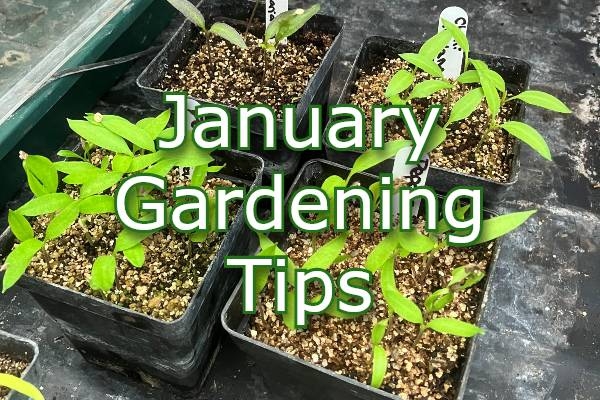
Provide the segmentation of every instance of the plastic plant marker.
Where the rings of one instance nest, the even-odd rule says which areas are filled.
[[[437,56],[436,61],[442,70],[444,77],[448,79],[456,79],[462,72],[464,55],[464,51],[459,45],[455,39],[452,39],[446,48]],[[468,18],[466,11],[459,7],[453,6],[443,10],[440,16],[438,31],[441,31],[445,29],[442,19],[452,22],[457,26],[465,33],[467,32]]]

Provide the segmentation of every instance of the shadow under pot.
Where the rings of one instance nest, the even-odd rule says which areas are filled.
[[[430,153],[432,164],[427,179],[427,185],[446,192],[457,186],[477,186],[483,188],[488,199],[493,200],[500,200],[504,192],[518,180],[520,163],[519,158],[521,143],[502,129],[497,136],[498,144],[488,142],[484,152],[477,152],[488,161],[482,162],[475,158],[475,149],[485,128],[470,122],[460,121],[451,125],[445,143]],[[418,52],[422,43],[403,40],[374,36],[366,39],[363,43],[351,69],[350,74],[339,97],[338,104],[357,104],[366,112],[372,104],[389,104],[383,93],[393,73],[389,68],[392,63],[400,63],[399,53]],[[477,53],[470,53],[470,58],[481,60],[488,64],[489,68],[499,73],[505,81],[509,92],[520,92],[527,89],[531,66],[527,63],[517,59]],[[350,167],[361,153],[356,151],[340,151],[331,147],[324,141],[327,159]],[[505,119],[520,121],[524,115],[525,107],[521,102],[511,102],[512,108],[504,111]],[[375,174],[393,171],[393,158],[368,171]],[[398,135],[403,127],[399,123],[387,122],[385,129],[387,141],[391,133]],[[424,113],[433,102],[426,99],[418,99],[419,103],[413,104],[416,114]],[[482,106],[472,116],[486,111]],[[372,128],[366,123],[366,130],[370,133]]]
[[[219,38],[211,39],[210,50],[207,50],[205,38],[199,29],[189,21],[185,22],[136,80],[150,105],[158,109],[164,109],[163,94],[172,91],[188,93],[188,110],[193,111],[199,105],[215,105],[225,108],[230,114],[232,142],[235,147],[237,139],[237,108],[241,105],[266,104],[282,114],[282,107],[287,104],[296,106],[294,127],[300,138],[307,131],[309,120],[309,105],[320,105],[326,107],[328,103],[333,64],[340,49],[344,21],[335,17],[319,14],[310,19],[305,26],[289,38],[287,44],[281,44],[274,60],[257,45],[264,35],[265,5],[261,1],[246,39],[248,50],[243,51]],[[262,144],[265,127],[263,118],[252,118],[250,122],[250,152],[257,153],[267,161],[265,171],[267,178],[275,171],[283,171],[287,176],[296,173],[299,164],[300,154],[286,148],[283,141],[284,123],[279,113],[276,123],[276,135],[278,142],[276,150],[263,150]],[[225,0],[221,1],[202,2],[198,7],[205,17],[209,26],[215,22],[227,22],[243,34],[256,2],[252,1]],[[208,51],[212,54],[209,60]]]
[[[243,255],[256,248],[256,241],[244,222],[243,213],[239,211],[232,219],[229,231],[215,239],[215,243],[201,260],[202,265],[189,265],[204,272],[196,287],[190,287],[173,301],[189,295],[187,306],[176,319],[154,317],[152,312],[139,312],[104,299],[24,274],[18,282],[59,325],[72,344],[79,350],[86,360],[104,367],[142,380],[157,387],[167,383],[185,387],[194,387],[206,377],[217,351],[221,331],[218,325],[219,313],[239,278],[237,271],[223,269],[224,258],[230,254]],[[219,151],[211,154],[217,164],[225,166],[220,172],[208,176],[226,180],[238,186],[244,186],[248,191],[261,184],[264,164],[260,158],[251,154],[234,151]],[[8,228],[0,237],[0,252],[7,255],[16,240]],[[154,268],[171,283],[178,280],[178,272],[170,273],[167,265]],[[169,310],[172,301],[160,298],[154,310]],[[155,300],[154,298],[137,302],[138,308]],[[183,290],[186,281],[181,281],[178,290]],[[157,239],[159,244],[168,235],[162,235]],[[141,282],[134,283],[136,294]]]
[[[27,339],[0,330],[0,357],[2,360],[2,366],[7,368],[6,370],[0,369],[0,373],[3,373],[17,376],[35,386],[38,386],[38,380],[37,359],[39,354],[39,350],[36,343]],[[8,389],[0,387],[0,398],[8,400],[25,400],[29,398],[14,391],[8,391]]]
[[[244,283],[240,282],[222,312],[221,321],[225,329],[239,348],[253,358],[271,390],[284,398],[295,399],[316,398],[326,400],[362,399],[366,400],[397,399],[405,389],[409,398],[434,398],[437,393],[444,398],[461,398],[465,388],[475,350],[474,341],[427,331],[421,343],[427,343],[416,352],[417,346],[411,338],[418,336],[418,328],[405,321],[398,320],[392,329],[407,329],[405,338],[402,333],[387,341],[387,351],[397,350],[398,355],[391,359],[387,372],[402,373],[402,377],[394,376],[379,389],[369,386],[371,366],[370,351],[371,326],[373,319],[381,320],[377,312],[387,315],[386,310],[371,310],[365,316],[345,321],[332,316],[312,316],[308,329],[291,332],[283,323],[281,317],[272,313],[273,306],[265,306],[267,301],[273,301],[270,286],[260,295],[255,315],[243,314],[241,300]],[[469,310],[471,323],[480,324],[500,247],[499,239],[494,242],[480,245],[471,249],[452,248],[443,250],[433,261],[422,285],[431,285],[426,294],[446,286],[452,269],[462,264],[446,265],[446,258],[452,255],[457,263],[471,256],[487,270],[483,280],[473,287],[468,301],[456,299],[450,306],[449,312],[458,312],[460,318],[466,319],[462,306]],[[290,191],[308,186],[320,186],[329,176],[336,175],[343,177],[349,173],[349,168],[324,160],[313,160],[304,165]],[[303,246],[298,246],[297,237],[302,235],[289,225],[284,232],[270,235],[270,239],[280,245],[292,257]],[[361,173],[352,178],[365,187],[378,180],[373,174]],[[409,279],[411,264],[398,265],[397,259],[395,269],[400,272],[395,281]],[[365,263],[353,258],[344,268],[361,268]],[[352,241],[356,243],[368,242],[373,233],[362,233],[363,237]],[[444,358],[452,348],[456,349],[454,362]],[[435,393],[424,393],[420,391],[426,382]],[[390,383],[406,383],[406,389],[390,387]],[[422,359],[408,364],[413,354],[418,354]],[[421,369],[421,363],[434,365],[433,370]],[[418,259],[420,265],[423,255],[410,255]],[[348,373],[342,374],[333,372],[342,368]],[[485,210],[486,218],[496,214]],[[346,248],[345,253],[352,253],[353,248]],[[416,374],[413,379],[407,370]],[[408,257],[406,263],[415,262]],[[419,293],[420,288],[415,288],[415,293]],[[421,378],[425,380],[420,383],[416,381]],[[306,239],[310,245],[310,235]],[[419,390],[415,394],[409,390]],[[289,234],[295,233],[296,239]]]

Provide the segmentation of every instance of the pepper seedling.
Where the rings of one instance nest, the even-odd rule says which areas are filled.
[[[372,363],[371,386],[379,388],[383,382],[388,364],[388,353],[381,344],[387,330],[390,319],[396,315],[407,321],[419,325],[419,331],[414,342],[415,346],[420,340],[425,331],[429,329],[444,334],[463,337],[472,337],[478,334],[483,334],[483,330],[475,325],[455,318],[443,317],[434,317],[435,313],[440,311],[453,301],[456,293],[466,290],[475,285],[483,279],[484,273],[470,265],[456,268],[452,271],[452,276],[446,287],[438,290],[428,296],[425,300],[423,309],[399,292],[395,284],[394,269],[395,256],[391,256],[382,266],[380,282],[383,296],[390,310],[390,318],[380,321],[373,326],[371,334],[372,352]]]
[[[264,36],[260,46],[269,56],[271,66],[275,67],[275,58],[277,50],[283,41],[298,31],[315,15],[320,11],[320,5],[316,4],[306,9],[299,8],[294,10],[287,11],[280,14],[271,21],[266,28]],[[264,67],[264,77],[267,78],[268,65],[266,56],[265,58]]]
[[[201,29],[205,36],[205,41],[206,51],[212,66],[212,61],[210,40],[213,35],[223,38],[235,46],[245,49],[247,48],[246,42],[241,34],[233,27],[223,22],[216,22],[208,28],[204,16],[192,3],[187,0],[166,0],[182,14],[199,28]]]
[[[121,117],[110,115],[88,114],[84,120],[68,120],[69,126],[87,145],[87,150],[96,149],[104,155],[99,166],[71,151],[60,151],[59,155],[66,156],[68,160],[53,162],[42,156],[20,153],[30,189],[35,197],[16,210],[9,210],[8,219],[10,229],[19,242],[8,255],[2,267],[5,271],[2,288],[4,293],[16,283],[25,272],[32,259],[40,252],[42,257],[49,259],[44,249],[45,244],[60,237],[77,221],[91,245],[96,245],[87,231],[86,223],[88,216],[100,214],[115,214],[115,197],[111,189],[124,178],[137,173],[144,173],[166,177],[175,167],[193,169],[190,182],[198,187],[203,185],[208,173],[218,172],[223,166],[208,165],[214,160],[208,151],[199,151],[190,140],[177,149],[166,149],[156,150],[154,142],[160,138],[168,138],[174,136],[174,128],[166,128],[171,112],[167,110],[156,117],[143,119],[134,124]],[[91,289],[105,294],[111,290],[114,284],[119,252],[134,267],[142,267],[145,261],[145,249],[141,241],[155,232],[139,232],[124,228],[117,236],[112,253],[99,255],[93,263],[89,282]],[[155,200],[150,188],[142,187],[127,196],[126,207],[129,217],[143,221],[151,216],[151,211],[141,212],[141,201]],[[28,218],[43,216],[48,215],[50,219],[42,239],[36,237]],[[203,242],[214,229],[214,221],[210,220],[208,232],[198,232],[187,234],[190,247],[192,242]],[[59,173],[63,175],[61,181],[75,189],[73,196],[59,190]],[[176,198],[173,205],[166,210],[171,213],[184,198]],[[182,221],[194,218],[190,213],[181,213]],[[209,199],[208,203],[214,212],[215,204]]]
[[[424,43],[418,53],[404,53],[399,56],[412,65],[412,71],[400,70],[390,80],[385,91],[385,97],[394,105],[403,105],[417,98],[426,98],[442,90],[447,90],[446,106],[450,107],[450,95],[459,83],[474,85],[472,89],[462,96],[453,104],[443,128],[444,134],[454,123],[467,119],[480,105],[484,98],[487,102],[488,123],[475,150],[479,151],[492,133],[503,130],[530,146],[543,157],[550,160],[551,155],[547,144],[539,132],[529,125],[518,121],[509,121],[502,123],[498,122],[500,112],[509,102],[519,100],[525,103],[560,113],[572,113],[562,101],[547,93],[537,90],[527,90],[517,94],[510,95],[505,81],[500,74],[490,68],[482,61],[469,58],[470,46],[466,34],[453,23],[446,20],[441,20],[446,29],[439,32]],[[464,72],[454,81],[443,77],[441,68],[433,61],[452,37],[465,53]],[[415,84],[415,77],[418,70],[426,72],[432,78]],[[468,69],[471,65],[475,69]]]

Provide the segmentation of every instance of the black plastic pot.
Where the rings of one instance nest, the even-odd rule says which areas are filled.
[[[297,104],[296,118],[297,124],[296,129],[298,133],[305,132],[308,125],[308,113],[309,105],[318,105],[327,106],[333,65],[340,48],[343,28],[343,21],[335,17],[319,14],[314,17],[303,27],[303,31],[317,31],[335,35],[332,45],[324,57],[320,66],[308,83],[305,91]],[[137,79],[137,83],[143,92],[150,105],[158,109],[164,109],[163,96],[165,91],[157,88],[159,83],[172,65],[180,59],[183,49],[193,46],[192,40],[199,36],[199,31],[190,21],[186,21]],[[198,7],[203,13],[209,24],[217,20],[223,19],[244,31],[246,22],[249,18],[256,2],[245,0],[224,0],[220,1],[202,2]],[[261,156],[267,159],[266,174],[270,176],[274,170],[283,171],[289,176],[298,170],[299,155],[281,145],[279,150],[261,151]],[[264,129],[263,120],[256,118],[252,121],[250,129],[254,135],[261,136]],[[237,125],[237,108],[225,106],[230,112],[232,120],[232,133]],[[255,20],[264,22],[264,1],[255,16]],[[283,124],[280,119],[277,124],[277,136],[282,139]],[[196,98],[189,98],[201,104],[215,104],[205,99]],[[292,160],[295,162],[282,162],[281,160]],[[263,139],[256,138],[255,142]],[[258,149],[257,145],[251,150]]]
[[[39,354],[39,350],[36,343],[27,339],[16,336],[4,331],[0,331],[0,353],[5,353],[20,359],[24,359],[28,361],[28,366],[22,373],[20,377],[30,383],[37,386],[38,382],[37,359]],[[18,393],[12,391],[7,395],[6,400],[26,400],[26,397]]]
[[[370,400],[393,399],[398,400],[397,396],[369,386],[311,363],[253,339],[245,335],[251,316],[243,314],[241,308],[242,281],[241,280],[223,310],[221,320],[223,326],[237,346],[255,360],[268,385],[284,398],[297,399],[341,400],[356,399]],[[320,186],[327,177],[336,174],[344,177],[350,170],[342,165],[323,160],[313,160],[303,166],[289,193],[304,186]],[[457,398],[462,398],[465,388],[466,377],[469,375],[471,362],[474,350],[473,341],[469,341],[466,358],[461,370],[456,374],[459,385]],[[486,276],[484,293],[481,298],[476,324],[480,322],[480,318],[487,301],[487,294],[491,276],[498,256],[499,240],[497,240]],[[363,173],[355,176],[366,187],[378,179],[374,175]],[[273,240],[285,243],[286,232],[270,235]],[[487,216],[494,214],[486,210]]]
[[[18,284],[26,289],[47,313],[57,321],[68,338],[87,360],[117,371],[139,376],[147,382],[159,385],[163,381],[182,386],[193,387],[208,372],[217,349],[219,328],[217,322],[220,311],[239,278],[236,271],[223,269],[224,257],[230,254],[241,255],[246,254],[256,246],[255,238],[246,226],[242,213],[238,213],[225,237],[200,286],[196,291],[184,315],[173,322],[165,322],[88,295],[24,275]],[[250,154],[234,151],[212,153],[213,158],[225,167],[217,176],[229,179],[250,189],[261,184],[264,165],[262,159]],[[0,237],[0,250],[4,255],[9,252],[15,239],[8,228]],[[149,379],[148,375],[159,379]]]
[[[410,52],[417,52],[422,43],[403,40],[374,36],[368,38],[364,41],[351,69],[349,76],[340,95],[338,104],[348,104],[354,89],[354,84],[362,70],[367,70],[383,63],[385,58],[397,58],[399,53]],[[511,170],[508,182],[502,183],[440,167],[431,166],[427,180],[427,184],[441,191],[448,191],[458,185],[473,186],[479,186],[483,188],[488,199],[500,199],[503,192],[517,181],[520,166],[519,157],[521,145],[520,140],[515,140],[513,148],[513,154],[509,155],[511,159]],[[471,53],[470,58],[480,59],[486,62],[490,68],[498,72],[505,80],[509,89],[522,91],[528,87],[531,67],[527,62],[512,58],[476,53]],[[350,167],[361,153],[355,151],[341,152],[331,148],[324,142],[327,159]],[[383,171],[388,172],[392,171],[393,159],[387,162],[382,163],[369,172],[378,173]],[[524,114],[525,106],[518,102],[512,120],[521,120]]]

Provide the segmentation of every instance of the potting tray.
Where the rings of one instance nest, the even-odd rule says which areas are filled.
[[[494,202],[493,208],[501,213],[516,209],[539,208],[538,214],[517,232],[506,237],[501,246],[494,279],[503,283],[489,289],[486,309],[481,318],[487,334],[476,339],[469,376],[463,399],[549,400],[600,399],[600,305],[598,300],[600,244],[600,190],[593,188],[599,183],[600,145],[597,140],[600,124],[595,110],[600,98],[597,79],[596,41],[600,30],[597,20],[597,3],[591,0],[570,2],[568,7],[559,2],[485,2],[466,0],[460,3],[471,15],[469,33],[474,49],[527,60],[532,66],[531,86],[554,93],[574,109],[574,115],[564,121],[529,107],[524,120],[533,123],[546,137],[554,155],[554,163],[544,162],[526,147],[522,149],[519,181],[512,186],[502,203]],[[57,324],[22,290],[18,288],[0,298],[0,328],[37,341],[40,347],[40,384],[48,399],[131,400],[161,399],[180,400],[191,398],[233,400],[302,400],[298,394],[280,395],[270,390],[255,364],[225,338],[204,387],[194,396],[176,394],[171,388],[156,388],[86,362],[63,335]],[[383,1],[332,0],[322,2],[323,12],[345,18],[347,30],[332,77],[332,101],[337,100],[353,61],[367,36],[377,35],[418,41],[434,32],[432,13],[440,13],[440,2],[433,0],[405,3]],[[92,110],[122,115],[132,120],[157,114],[136,88],[135,80],[153,57],[138,62]],[[179,27],[182,21],[178,18],[154,45],[164,44]],[[53,126],[67,129],[61,116]],[[72,103],[83,98],[71,98]]]
[[[0,206],[4,205],[15,193],[24,181],[18,157],[19,150],[46,155],[64,141],[67,130],[59,126],[65,119],[79,117],[96,103],[99,97],[110,88],[129,65],[117,65],[111,68],[55,79],[55,75],[67,69],[140,51],[146,49],[174,14],[172,8],[163,0],[108,0],[96,1],[70,0],[57,2],[52,0],[7,0],[0,3],[0,169],[14,172],[3,176],[3,189],[0,193]]]

